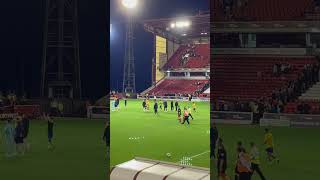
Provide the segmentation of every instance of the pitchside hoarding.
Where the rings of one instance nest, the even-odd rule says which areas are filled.
[[[212,111],[211,114],[211,121],[216,122],[214,123],[231,124],[251,124],[253,120],[253,113],[249,112],[238,112],[216,111]]]
[[[87,110],[87,117],[91,119],[105,119],[107,118],[109,113],[109,109],[105,106],[89,106]]]
[[[320,116],[316,115],[301,115],[297,116],[291,116],[287,118],[290,119],[291,125],[293,127],[320,127]]]
[[[0,114],[0,120],[12,119],[17,117],[19,115],[16,113],[12,113],[10,114]]]
[[[265,113],[263,119],[269,119],[273,121],[277,121],[275,120],[282,121],[289,121],[291,127],[320,127],[320,115],[316,115],[300,114],[281,114],[269,113]]]

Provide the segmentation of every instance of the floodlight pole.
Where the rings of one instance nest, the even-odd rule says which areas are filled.
[[[77,99],[81,98],[80,60],[79,55],[78,13],[78,0],[44,0],[46,6],[45,9],[45,18],[44,29],[42,66],[41,89],[40,88],[41,97],[54,98],[62,98]]]
[[[126,26],[126,32],[125,49],[124,66],[123,85],[123,92],[126,93],[136,93],[135,78],[135,72],[134,59],[133,36],[134,29],[133,26],[133,20],[132,16],[129,15],[128,18],[128,22]]]

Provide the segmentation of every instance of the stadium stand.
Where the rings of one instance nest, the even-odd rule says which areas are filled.
[[[294,57],[250,57],[228,56],[226,57],[216,58],[213,63],[214,69],[213,89],[212,94],[213,97],[219,97],[223,99],[233,99],[238,97],[241,99],[254,99],[271,96],[273,91],[288,85],[289,81],[296,80],[306,64],[315,63],[315,59],[311,57],[296,58]],[[292,69],[278,76],[273,73],[273,66],[278,63],[279,64],[287,64],[291,65]]]
[[[320,82],[318,82],[303,94],[301,94],[303,95],[298,98],[301,100],[309,100],[320,101]]]
[[[178,94],[183,95],[192,94],[195,92],[201,93],[204,91],[203,89],[205,85],[209,83],[209,80],[181,79],[173,79],[167,78],[169,79],[165,79],[158,84],[152,89],[148,92],[150,94],[159,95],[161,96],[170,95],[174,96]]]
[[[186,45],[181,45],[179,48],[164,66],[164,69],[170,69],[189,68],[205,68],[209,67],[210,63],[209,58],[210,60],[210,51],[209,44],[190,44]]]
[[[141,93],[142,97],[148,95],[165,96],[160,98],[180,99],[184,99],[184,97],[197,97],[202,100],[208,100],[208,94],[202,93],[209,88],[210,58],[210,39],[209,35],[210,23],[210,12],[199,12],[199,13],[193,16],[180,17],[179,19],[175,18],[169,18],[148,20],[144,21],[144,26],[145,30],[154,34],[156,43],[155,44],[155,56],[153,60],[152,86],[145,90]],[[186,23],[188,27],[175,27],[176,22],[181,23]]]
[[[212,17],[216,31],[211,39],[215,43],[214,56],[211,66],[213,74],[211,96],[215,102],[214,110],[221,111],[243,111],[263,114],[264,112],[277,113],[301,113],[305,114],[314,113],[320,113],[320,99],[319,68],[319,36],[311,30],[315,27],[313,22],[318,22],[320,18],[320,0],[314,0],[295,1],[287,0],[215,0],[211,5],[213,10]],[[302,26],[310,28],[302,31],[298,31]]]

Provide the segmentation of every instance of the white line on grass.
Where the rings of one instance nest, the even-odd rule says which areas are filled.
[[[205,151],[205,152],[189,157],[192,158],[197,157],[210,152],[211,151]]]
[[[190,157],[186,157],[184,156],[181,160],[176,163],[178,163],[182,165],[188,165],[192,166],[191,162],[189,161],[192,161],[193,158],[203,155],[210,152],[211,151],[206,151],[199,154],[197,154],[195,155]]]

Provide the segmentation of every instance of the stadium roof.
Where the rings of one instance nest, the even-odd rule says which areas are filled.
[[[175,40],[180,40],[184,38],[198,37],[205,36],[203,37],[208,37],[209,36],[210,28],[210,13],[204,13],[206,14],[201,14],[193,16],[188,16],[172,18],[164,18],[160,19],[144,20],[143,22],[144,28],[148,31],[160,36]],[[174,24],[181,21],[186,21],[190,23],[190,27],[180,28],[182,29],[176,28],[172,28],[172,24]]]

